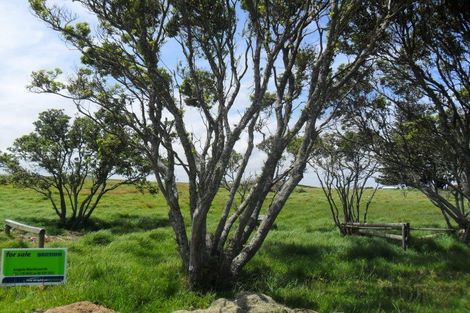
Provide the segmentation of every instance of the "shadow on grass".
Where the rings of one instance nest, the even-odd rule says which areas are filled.
[[[324,246],[320,245],[308,245],[292,243],[278,243],[274,244],[270,243],[271,244],[266,244],[266,249],[271,256],[275,258],[283,259],[287,256],[294,257],[308,257],[314,259],[318,259],[323,254],[327,253],[331,251],[331,247]]]
[[[97,219],[93,219],[89,227],[90,230],[110,230],[114,234],[123,234],[147,231],[159,228],[166,227],[170,226],[168,218],[154,217],[137,215],[123,214],[118,214],[107,220]]]
[[[456,272],[470,274],[470,250],[469,246],[458,240],[444,235],[442,238],[426,239],[414,239],[412,242],[412,249],[420,253],[414,257],[409,257],[410,261],[417,265],[425,265],[433,263],[438,264],[444,264],[445,271],[450,272]],[[449,241],[445,245],[440,242],[439,239]],[[449,281],[455,278],[450,277]]]
[[[470,247],[451,237],[423,240],[415,239],[408,251],[402,251],[400,243],[379,238],[357,237],[346,237],[339,239],[333,235],[329,238],[324,238],[306,244],[288,243],[267,243],[262,252],[247,268],[241,278],[239,289],[265,293],[271,296],[279,302],[291,307],[325,310],[325,303],[328,310],[337,310],[348,312],[396,311],[399,302],[401,310],[414,311],[418,306],[439,307],[445,308],[448,304],[442,299],[448,299],[450,290],[442,287],[454,284],[456,278],[470,273]],[[322,290],[329,290],[325,296],[329,300],[320,300],[313,295],[322,294]],[[460,289],[451,291],[464,297],[465,291]]]
[[[79,232],[85,232],[103,230],[109,230],[114,234],[124,234],[137,232],[141,232],[163,227],[166,227],[170,225],[168,219],[159,217],[124,214],[117,214],[106,220],[97,218],[93,218],[84,228],[76,230]],[[48,235],[60,235],[65,233],[68,231],[60,225],[57,219],[50,218],[23,217],[25,218],[16,218],[13,220],[37,227],[45,228]]]
[[[350,246],[346,250],[345,256],[348,260],[361,259],[366,259],[370,260],[374,259],[379,258],[391,259],[397,257],[399,254],[397,250],[399,244],[393,242],[389,242],[385,240],[376,238],[356,237],[347,237],[350,241]]]
[[[288,243],[267,243],[263,248],[262,256],[253,261],[250,265],[243,273],[237,288],[241,290],[247,290],[255,292],[265,293],[271,296],[280,303],[292,307],[317,309],[318,305],[314,300],[296,293],[295,289],[300,286],[304,285],[308,285],[317,278],[312,274],[311,269],[316,268],[325,261],[324,256],[333,251],[333,248],[324,245]],[[292,289],[292,291],[287,291],[287,295],[277,288],[281,286],[286,289]],[[279,272],[278,267],[283,268],[282,273]]]

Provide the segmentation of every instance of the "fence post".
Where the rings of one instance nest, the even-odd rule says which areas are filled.
[[[6,224],[5,225],[5,231],[6,235],[10,236],[11,226],[10,226]]]
[[[411,230],[410,223],[406,223],[406,230],[407,228],[406,237],[406,243],[407,247],[409,246],[409,242],[411,237]]]
[[[470,222],[467,227],[464,231],[463,238],[462,236],[463,242],[467,243],[470,239]]]
[[[410,224],[408,223],[403,223],[402,226],[402,247],[405,251],[406,250],[409,244],[410,228]]]
[[[406,225],[404,222],[402,225],[402,247],[405,251],[406,249]]]
[[[45,240],[45,229],[43,229],[39,232],[38,237],[38,247],[40,248],[44,248]]]

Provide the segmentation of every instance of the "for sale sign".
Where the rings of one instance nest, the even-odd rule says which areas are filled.
[[[1,264],[0,285],[6,286],[17,285],[52,285],[65,283],[66,279],[66,260],[67,250],[64,248],[53,248],[49,249],[39,248],[34,248],[30,249],[2,249]]]

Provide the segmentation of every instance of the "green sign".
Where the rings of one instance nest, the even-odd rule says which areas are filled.
[[[66,257],[67,251],[63,248],[46,249],[42,248],[34,248],[30,249],[3,249],[1,261],[0,285],[8,286],[9,285],[48,285],[65,283],[66,277]]]

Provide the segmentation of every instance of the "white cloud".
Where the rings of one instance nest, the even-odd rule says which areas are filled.
[[[48,69],[62,66],[66,71],[78,64],[78,53],[67,47],[59,36],[33,15],[28,6],[26,1],[1,1],[0,6],[0,56],[0,150],[4,150],[11,145],[14,139],[32,130],[32,123],[37,117],[38,113],[52,107],[65,109],[68,114],[73,114],[76,110],[72,103],[51,95],[39,95],[30,93],[26,88],[30,81],[30,75],[33,70]]]

